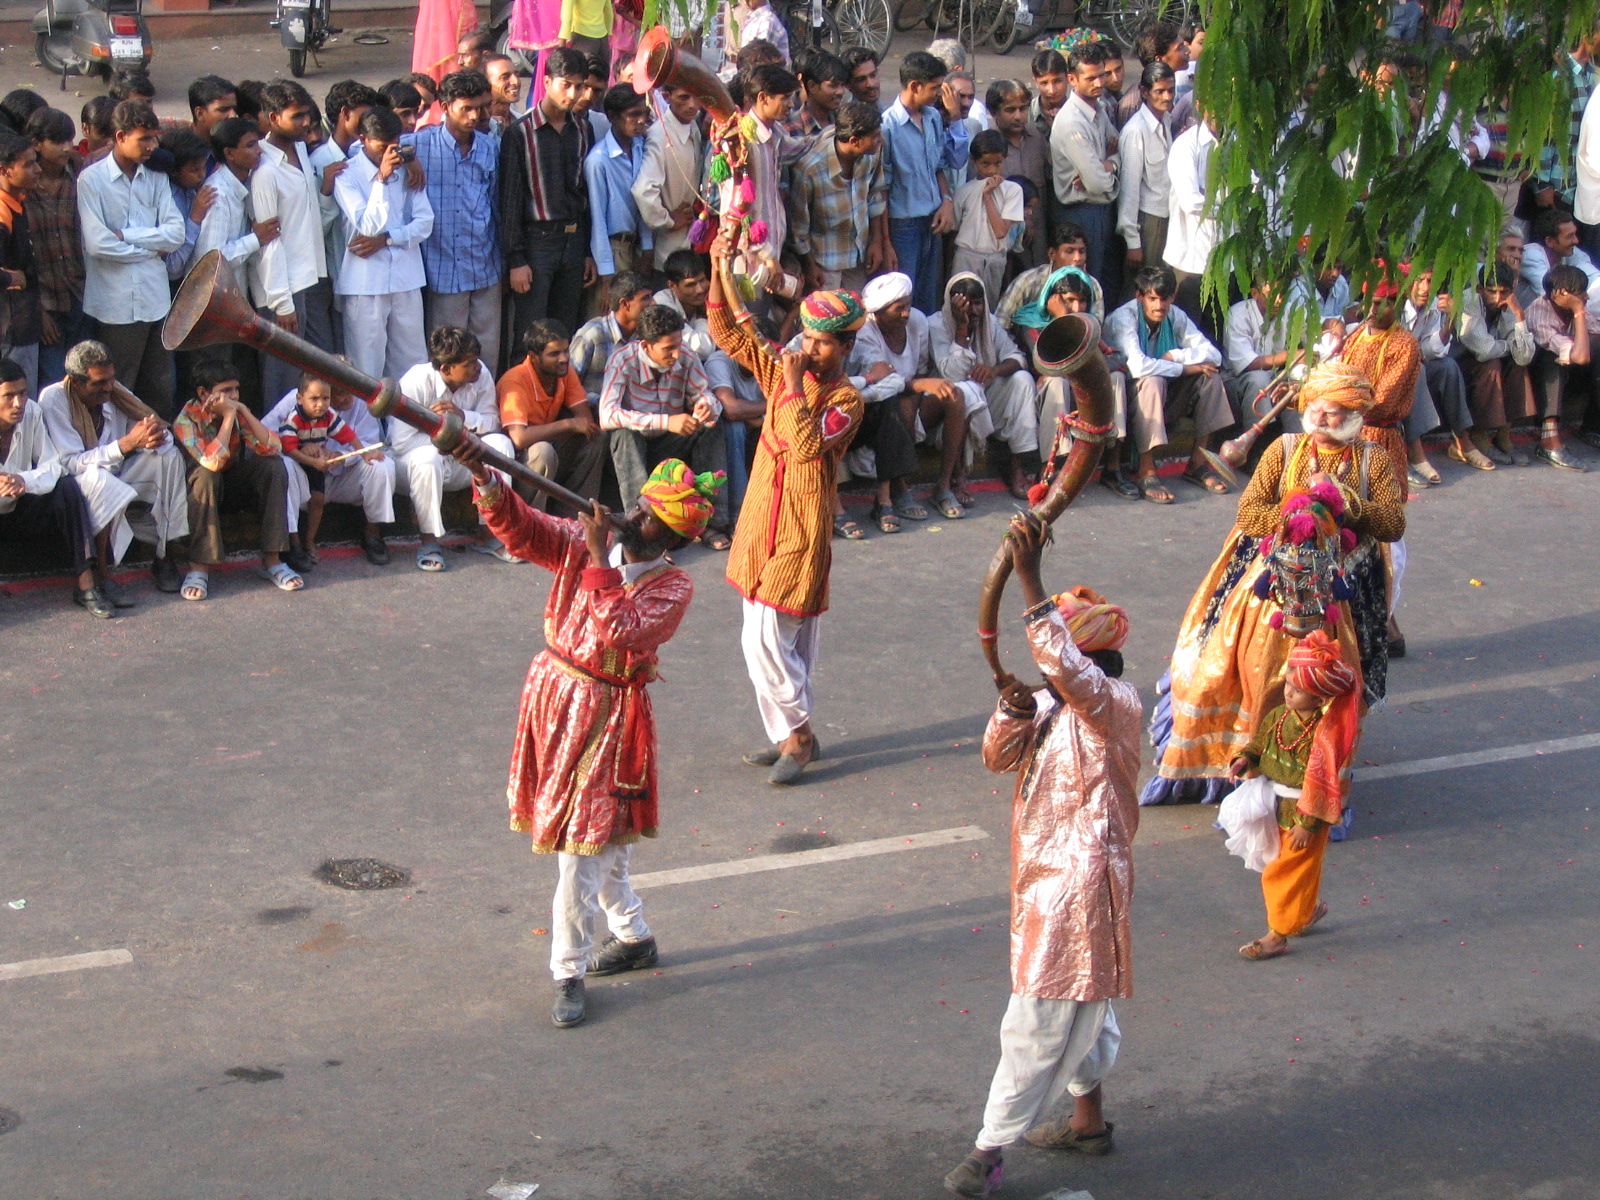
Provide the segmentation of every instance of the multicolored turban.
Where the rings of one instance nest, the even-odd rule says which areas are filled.
[[[1338,642],[1322,630],[1316,630],[1298,643],[1289,653],[1285,679],[1301,690],[1331,701],[1326,707],[1315,731],[1307,762],[1298,811],[1333,825],[1342,819],[1349,767],[1360,727],[1361,680],[1358,670],[1345,660]]]
[[[1287,678],[1299,689],[1328,700],[1353,692],[1359,681],[1358,672],[1344,660],[1339,643],[1322,630],[1315,630],[1292,649],[1288,656]]]
[[[1129,631],[1129,621],[1124,609],[1109,603],[1103,596],[1089,588],[1080,586],[1051,598],[1062,615],[1077,648],[1085,654],[1100,650],[1118,650],[1124,645]]]
[[[853,333],[863,325],[867,314],[859,296],[852,292],[840,290],[818,290],[809,294],[801,303],[801,323],[805,329],[822,333]]]
[[[1361,368],[1340,360],[1334,360],[1317,364],[1308,371],[1297,396],[1297,408],[1303,412],[1311,402],[1324,401],[1348,410],[1365,413],[1378,403],[1371,379]]]
[[[703,533],[714,511],[714,501],[726,479],[725,472],[704,473],[697,476],[681,459],[670,458],[655,466],[640,494],[655,515],[666,525],[681,536],[692,539]]]

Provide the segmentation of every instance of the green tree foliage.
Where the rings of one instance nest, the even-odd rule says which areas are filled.
[[[1210,190],[1221,235],[1204,283],[1209,294],[1225,296],[1230,278],[1246,293],[1254,281],[1312,282],[1317,262],[1344,262],[1355,294],[1405,259],[1434,271],[1435,284],[1459,299],[1473,283],[1477,264],[1491,257],[1501,221],[1500,202],[1451,144],[1452,130],[1464,136],[1480,114],[1509,113],[1507,156],[1536,171],[1546,146],[1556,147],[1570,173],[1570,86],[1564,54],[1595,27],[1596,0],[1465,0],[1453,40],[1398,46],[1385,39],[1389,4],[1373,0],[1206,0],[1207,38],[1197,81],[1197,100],[1219,128],[1219,144],[1211,159]],[[1297,343],[1307,340],[1317,322],[1310,290],[1297,289],[1291,325]],[[1420,59],[1398,75],[1382,66],[1397,50]]]

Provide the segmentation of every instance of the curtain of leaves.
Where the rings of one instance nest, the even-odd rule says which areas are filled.
[[[1434,271],[1435,285],[1459,299],[1474,282],[1478,263],[1492,259],[1503,212],[1499,200],[1457,149],[1477,120],[1508,120],[1506,159],[1524,171],[1534,171],[1550,146],[1570,173],[1570,87],[1567,54],[1595,25],[1596,0],[1464,0],[1453,37],[1400,46],[1385,40],[1390,4],[1364,0],[1205,0],[1207,37],[1197,82],[1197,101],[1221,130],[1210,166],[1210,189],[1221,236],[1206,277],[1207,294],[1226,297],[1230,279],[1245,293],[1257,281],[1277,281],[1279,299],[1297,297],[1290,319],[1296,342],[1311,341],[1316,320],[1311,284],[1319,263],[1343,262],[1355,293],[1405,260]],[[1395,51],[1411,56],[1395,69]]]

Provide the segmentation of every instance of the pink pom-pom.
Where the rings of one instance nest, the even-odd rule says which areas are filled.
[[[1330,604],[1324,611],[1324,622],[1327,627],[1332,628],[1337,624],[1337,608]]]
[[[689,231],[689,239],[692,244],[698,244],[704,240],[709,230],[709,224],[702,218],[698,218],[692,224]]]
[[[757,219],[751,222],[749,229],[749,235],[752,242],[758,244],[764,243],[768,236],[768,226],[765,221]]]
[[[1282,630],[1284,623],[1284,614],[1280,611],[1274,611],[1269,617],[1268,622],[1270,627],[1276,630]]]
[[[1289,539],[1293,544],[1300,545],[1312,540],[1316,534],[1316,520],[1309,513],[1299,512],[1288,518],[1285,524],[1285,531]]]
[[[1340,540],[1341,552],[1346,555],[1352,553],[1358,544],[1358,537],[1354,530],[1346,528],[1340,531]]]
[[[739,191],[739,199],[746,205],[754,205],[756,197],[756,193],[753,178],[747,175],[741,181]]]
[[[1312,504],[1312,497],[1305,493],[1296,493],[1288,498],[1282,506],[1282,510],[1286,515],[1292,513],[1304,510]]]
[[[1274,541],[1273,537],[1269,535],[1262,540],[1259,546],[1259,553],[1263,556],[1269,555],[1274,545]]]
[[[1310,495],[1329,509],[1336,519],[1342,515],[1345,507],[1343,497],[1336,486],[1328,482],[1319,482],[1310,489]]]

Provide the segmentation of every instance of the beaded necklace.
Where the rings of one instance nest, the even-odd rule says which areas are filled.
[[[1321,708],[1308,718],[1301,718],[1304,723],[1301,732],[1289,743],[1284,742],[1284,727],[1289,716],[1294,710],[1285,708],[1275,724],[1273,731],[1273,739],[1279,750],[1285,754],[1297,759],[1300,750],[1309,743],[1314,736],[1323,714]]]

